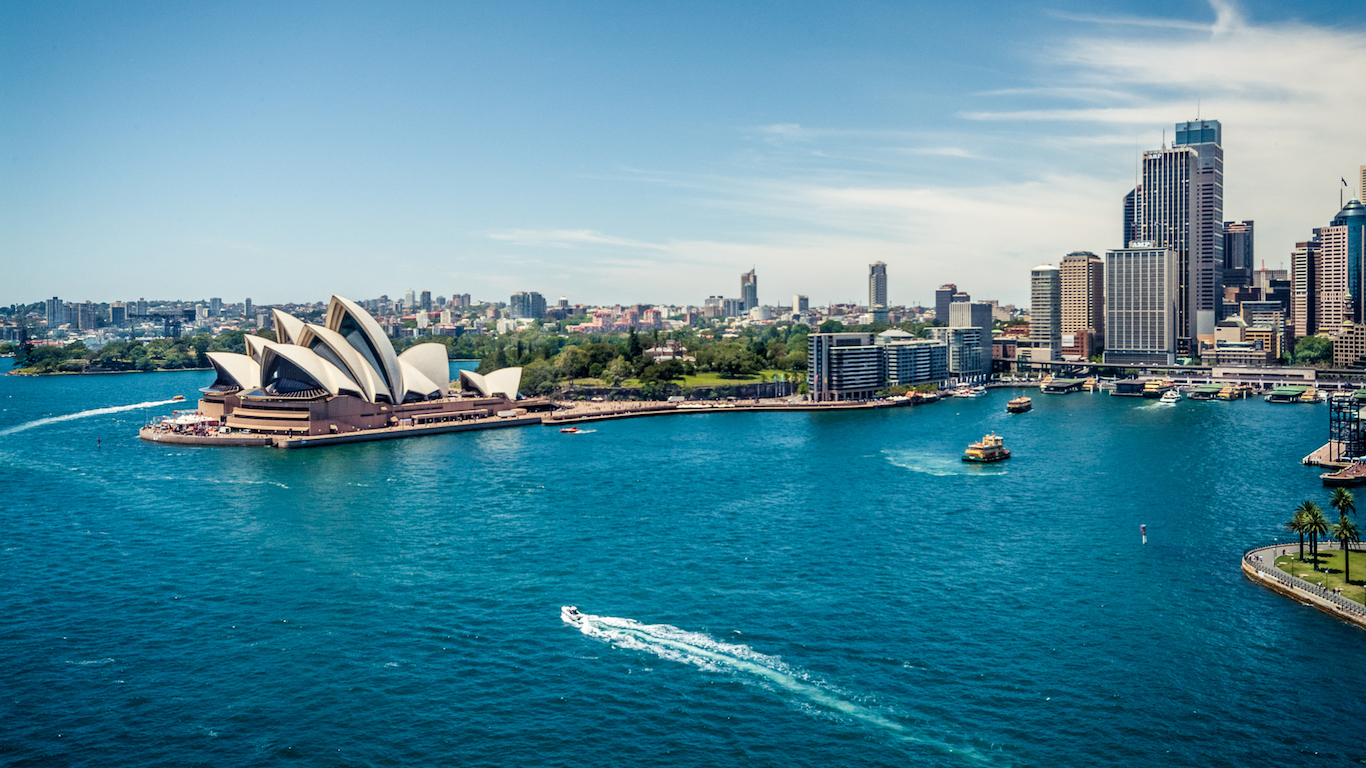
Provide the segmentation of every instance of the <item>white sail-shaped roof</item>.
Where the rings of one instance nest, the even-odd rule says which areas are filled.
[[[405,389],[399,364],[391,342],[383,330],[368,312],[349,300],[333,294],[329,303],[325,325],[328,329],[339,333],[377,372],[384,380],[390,393],[403,393]]]
[[[363,398],[369,402],[377,402],[377,395],[389,396],[390,392],[379,373],[338,333],[316,324],[308,324],[300,335],[298,345],[312,349],[326,359],[341,368],[354,381],[360,386]]]
[[[460,371],[462,386],[467,385],[485,397],[494,397],[501,394],[511,399],[516,399],[520,383],[522,367],[500,369],[484,376],[472,371]]]
[[[260,385],[260,365],[249,356],[235,353],[219,352],[209,352],[206,356],[217,373],[217,378],[211,388],[222,388],[235,387],[245,390],[257,389]]]
[[[302,382],[333,396],[344,393],[362,396],[359,386],[345,373],[310,349],[292,344],[270,343],[265,349],[261,366],[261,381],[263,386],[269,387],[276,381],[285,361],[291,364],[291,373],[306,377]]]
[[[450,379],[450,367],[447,347],[437,343],[422,343],[409,348],[399,355],[400,362],[405,362],[422,373],[426,379],[437,385],[443,398],[448,394]]]
[[[491,372],[485,376],[491,396],[501,394],[511,399],[516,399],[519,393],[520,382],[522,373],[522,367],[510,367]]]
[[[399,359],[399,365],[402,370],[405,388],[401,401],[408,402],[415,400],[425,400],[441,395],[440,389],[436,383],[431,381],[424,373],[405,360]]]
[[[291,315],[278,309],[272,309],[272,315],[274,320],[275,332],[278,343],[296,344],[300,334],[304,330],[305,323]]]
[[[264,350],[265,345],[269,343],[266,338],[250,334],[246,334],[244,339],[246,354],[259,364],[261,359],[261,355]]]

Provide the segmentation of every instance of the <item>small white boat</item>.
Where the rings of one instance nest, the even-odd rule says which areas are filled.
[[[1173,405],[1180,401],[1182,398],[1181,394],[1175,389],[1171,389],[1164,393],[1159,399],[1159,404],[1168,405]]]
[[[562,606],[561,611],[561,619],[565,622],[575,626],[581,626],[588,618],[578,610],[576,606]]]

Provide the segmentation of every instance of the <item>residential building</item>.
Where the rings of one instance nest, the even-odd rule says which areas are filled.
[[[49,330],[55,329],[67,322],[66,315],[65,305],[63,301],[57,297],[53,297],[45,302],[45,321]]]
[[[221,298],[214,297],[209,299],[209,305],[208,309],[209,315],[213,318],[217,318],[221,315],[223,306]]]
[[[1237,287],[1250,286],[1252,282],[1252,273],[1255,266],[1254,237],[1254,221],[1249,221],[1224,222],[1224,239],[1223,286],[1228,287]]]
[[[873,335],[868,333],[816,333],[808,335],[808,394],[816,401],[870,399],[878,391],[885,388],[886,376],[885,370],[886,358],[882,349],[873,343]]]
[[[404,309],[410,310],[415,308],[415,294],[413,290],[409,288],[404,295]]]
[[[953,284],[945,284],[935,291],[935,319],[937,324],[942,325],[947,325],[949,317],[950,307],[953,297],[957,292],[957,286]]]
[[[1067,254],[1062,260],[1059,268],[1061,293],[1060,350],[1062,358],[1087,359],[1104,346],[1104,278],[1103,260],[1093,253],[1081,251]]]
[[[744,304],[744,299],[727,298],[723,298],[720,305],[722,317],[737,317],[745,313]]]
[[[75,324],[83,331],[95,330],[96,326],[96,318],[94,306],[89,300],[76,305],[75,320]]]
[[[432,309],[432,295],[430,290],[423,290],[420,294],[419,303],[420,309],[426,312],[430,312]]]
[[[1044,263],[1031,270],[1031,289],[1030,342],[1032,349],[1030,359],[1035,362],[1047,362],[1061,359],[1062,341],[1061,321],[1062,297],[1060,269]]]
[[[146,316],[148,313],[148,303],[144,298],[140,298],[137,302],[137,310],[136,314],[139,316]]]
[[[990,336],[983,337],[982,329],[975,327],[937,327],[930,330],[933,338],[946,344],[948,355],[947,365],[950,376],[956,379],[966,381],[976,381],[986,379],[990,370]]]
[[[984,347],[990,343],[993,325],[993,306],[985,302],[957,302],[950,305],[949,320],[949,328],[976,328],[979,332],[977,337],[979,345]],[[976,369],[961,367],[955,368],[953,372],[966,376],[991,374],[991,357],[978,351]],[[960,353],[960,360],[964,359]]]
[[[745,313],[759,305],[757,298],[757,278],[754,268],[749,271],[741,275],[741,299],[742,305],[738,314]]]
[[[1107,251],[1104,265],[1106,346],[1103,362],[1117,364],[1173,364],[1177,351],[1178,293],[1180,289],[1177,254],[1173,249],[1134,243],[1134,247]]]
[[[242,316],[245,319],[251,318],[253,309],[252,298],[246,298],[243,305]]]
[[[805,295],[794,295],[792,301],[792,311],[798,313],[805,313],[809,311],[809,298]]]
[[[511,295],[508,307],[510,316],[515,319],[539,319],[544,317],[546,312],[546,304],[542,295],[537,292],[518,292]]]
[[[869,264],[868,291],[870,309],[887,306],[887,279],[885,262],[876,261]]]
[[[110,324],[115,327],[123,327],[127,322],[127,305],[123,302],[119,301],[111,302],[110,309]]]
[[[875,339],[875,344],[881,346],[885,357],[886,386],[911,386],[927,383],[943,384],[948,378],[948,346],[944,342],[930,339],[920,339],[898,329],[890,329],[879,334]]]

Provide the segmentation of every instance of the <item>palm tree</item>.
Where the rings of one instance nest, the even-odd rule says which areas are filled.
[[[1319,536],[1327,534],[1330,528],[1328,520],[1318,505],[1310,502],[1307,510],[1306,533],[1310,534],[1311,547],[1315,560],[1315,567],[1317,570],[1318,556],[1318,544]]]
[[[1350,543],[1354,541],[1360,541],[1360,533],[1354,521],[1344,515],[1340,515],[1339,521],[1332,529],[1333,538],[1341,544],[1344,557],[1346,582],[1350,583]]]
[[[1333,490],[1331,497],[1330,504],[1338,513],[1340,518],[1347,515],[1356,515],[1354,494],[1346,488],[1338,487]]]
[[[1306,501],[1294,510],[1293,516],[1291,520],[1285,523],[1285,526],[1289,531],[1297,533],[1299,537],[1299,557],[1300,561],[1304,561],[1304,535],[1306,531],[1307,517],[1306,506],[1312,506],[1312,502]]]

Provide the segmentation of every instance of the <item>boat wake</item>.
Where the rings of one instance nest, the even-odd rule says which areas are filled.
[[[108,414],[166,405],[180,401],[168,400],[151,401],[135,404],[94,409],[65,415],[43,418],[0,430],[0,436],[3,436],[50,424]]]
[[[949,457],[909,451],[892,451],[884,450],[883,454],[891,464],[900,468],[937,477],[954,476],[976,476],[1004,474],[1007,470],[1003,462],[989,463],[985,464],[964,462],[957,456]]]
[[[728,673],[763,682],[818,708],[845,716],[888,732],[900,740],[930,748],[943,754],[956,756],[975,764],[991,764],[997,762],[970,746],[958,746],[918,733],[878,712],[847,700],[824,684],[811,681],[808,673],[785,664],[780,658],[759,653],[745,645],[721,642],[703,633],[691,632],[669,625],[646,625],[632,619],[567,612],[567,606],[561,618],[587,635],[616,647],[650,653],[660,658],[694,666],[710,672]]]

